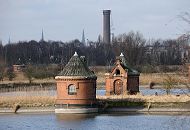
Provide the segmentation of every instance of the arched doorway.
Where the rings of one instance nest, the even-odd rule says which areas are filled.
[[[123,88],[123,81],[119,79],[117,80],[115,80],[114,83],[114,93],[115,95],[119,95],[122,94]]]

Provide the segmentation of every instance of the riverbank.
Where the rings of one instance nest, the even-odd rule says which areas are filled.
[[[18,96],[14,97],[0,97],[0,108],[14,108],[15,106],[19,106],[21,108],[39,107],[49,107],[54,106],[56,97],[54,96]]]
[[[100,111],[98,112],[99,114],[114,113],[112,114],[117,113],[115,114],[122,113],[127,113],[131,114],[129,113],[138,114],[145,114],[147,113],[152,114],[150,113],[155,114],[190,114],[190,109],[186,108],[185,109],[179,108],[149,108],[151,109],[145,108],[137,107],[135,108],[109,108],[103,111],[98,110]],[[38,108],[32,107],[34,108],[23,108],[19,109],[16,113],[18,114],[33,113],[55,113],[55,108],[53,107],[41,107],[43,108],[36,107]],[[0,108],[0,114],[11,114],[15,113],[13,109],[7,108]]]
[[[111,112],[134,112],[138,113],[151,112],[190,112],[190,97],[187,95],[178,95],[180,96],[172,95],[153,96],[133,95],[123,95],[119,96],[115,95],[116,96],[97,96],[98,105],[99,111],[100,113]],[[56,97],[54,96],[21,96],[19,97],[0,97],[0,113],[27,113],[40,112],[38,113],[45,112],[54,112],[54,106]]]
[[[103,96],[96,96],[97,99],[103,101],[111,101],[115,102],[119,101],[134,102],[142,102],[149,103],[152,102],[150,103],[158,102],[165,103],[172,102],[170,103],[182,102],[182,103],[186,102],[190,102],[190,96],[188,95],[182,94],[184,95],[157,95],[159,96],[153,95],[146,95],[146,96],[139,94],[135,95],[119,95]]]
[[[55,112],[55,108],[53,107],[30,107],[26,108],[21,108],[16,111],[16,113],[54,113]],[[10,113],[15,113],[15,110],[11,108],[0,108],[0,114],[6,114],[4,113],[10,114],[8,113],[12,114]]]
[[[96,97],[98,102],[100,103],[103,102],[107,103],[111,102],[113,105],[113,107],[118,106],[119,104],[119,103],[129,106],[133,106],[133,104],[139,104],[140,106],[144,105],[144,107],[147,107],[147,104],[151,103],[152,105],[155,103],[159,103],[166,104],[163,106],[165,106],[170,103],[176,104],[183,103],[190,103],[190,96],[188,95],[157,95],[159,96],[153,95],[148,95],[144,96],[140,94],[136,94],[138,95],[119,95],[105,96],[101,96],[97,95]],[[54,106],[56,98],[56,96],[32,96],[24,95],[26,96],[19,95],[21,96],[1,96],[0,99],[0,108],[12,108],[16,105],[18,105],[21,107],[49,107]],[[130,104],[125,104],[127,103],[132,103]],[[113,104],[115,103],[117,103],[118,104]]]

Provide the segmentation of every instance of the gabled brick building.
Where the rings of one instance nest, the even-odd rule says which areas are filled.
[[[135,93],[139,92],[139,77],[140,73],[133,69],[129,67],[125,58],[122,52],[120,56],[116,58],[116,62],[115,65],[110,73],[106,74],[106,95],[117,95],[129,93],[130,94],[137,94]]]
[[[84,113],[93,112],[97,111],[96,106],[96,80],[97,78],[95,74],[87,67],[86,62],[84,57],[79,57],[77,53],[75,51],[75,53],[71,58],[68,63],[60,73],[59,75],[55,77],[57,84],[57,92],[56,107],[55,112],[58,113]]]

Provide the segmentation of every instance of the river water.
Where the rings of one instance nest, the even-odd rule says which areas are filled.
[[[87,115],[57,115],[53,113],[47,113],[45,114],[6,114],[0,115],[0,130],[190,130],[190,116],[188,115],[157,115],[135,114],[131,115],[127,114],[119,114],[121,115],[115,114],[92,115],[91,114]]]
[[[143,88],[145,87],[140,87],[140,90],[139,90],[142,95],[155,95],[156,92],[158,95],[162,95],[166,94],[166,91],[162,88],[153,89]],[[170,94],[178,95],[181,94],[190,94],[190,90],[186,88],[174,88],[176,89],[171,89],[170,92]],[[106,91],[107,90],[102,89],[100,90],[98,90],[96,91],[97,95],[105,95]]]
[[[45,114],[0,114],[0,130],[190,130],[190,115],[184,114],[186,115],[159,115],[137,114],[111,114],[91,115],[93,114],[85,115],[80,114],[76,115],[57,115],[53,113],[47,113]],[[55,96],[57,92],[54,90],[47,91],[30,91],[8,92],[0,93],[0,96],[33,96],[44,95],[44,96],[48,95]],[[140,87],[140,92],[144,95],[154,95],[156,92],[161,95],[166,93],[163,89],[149,89]],[[189,89],[172,89],[171,92],[173,94],[182,94],[186,93],[190,94]],[[105,95],[105,90],[97,90],[97,95]]]
[[[39,91],[20,91],[6,92],[2,92],[1,91],[0,96],[56,96],[56,90],[43,90]],[[143,95],[155,95],[156,91],[158,95],[162,95],[166,94],[166,92],[163,88],[155,89],[150,89],[142,87],[140,87],[140,93]],[[180,94],[190,94],[190,90],[186,88],[178,88],[174,89],[171,89],[171,94],[179,95]],[[96,95],[105,95],[106,91],[105,89],[99,89],[96,91]]]

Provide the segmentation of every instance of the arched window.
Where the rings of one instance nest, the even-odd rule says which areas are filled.
[[[120,70],[118,69],[117,68],[115,74],[118,75],[120,75]]]
[[[76,90],[76,86],[72,84],[68,86],[68,94],[71,95],[76,95],[77,91]]]

